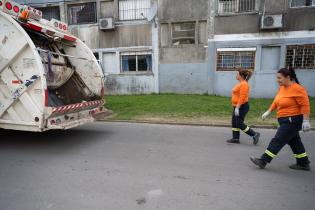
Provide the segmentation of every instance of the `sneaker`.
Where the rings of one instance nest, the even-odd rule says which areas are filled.
[[[266,162],[263,160],[258,158],[252,157],[250,157],[250,160],[256,165],[260,167],[258,168],[264,169],[266,165]]]
[[[239,139],[235,139],[231,138],[233,139],[229,139],[225,142],[229,143],[233,143],[238,144],[240,143]]]
[[[260,134],[261,133],[257,132],[256,133],[253,137],[253,144],[256,145],[257,145],[258,141],[259,143]]]
[[[310,171],[311,170],[309,164],[303,165],[297,164],[293,164],[288,167],[295,170],[301,170]]]

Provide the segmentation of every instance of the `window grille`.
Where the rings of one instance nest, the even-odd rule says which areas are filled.
[[[295,45],[287,46],[286,55],[286,65],[287,67],[291,67],[295,69],[315,69],[315,44],[310,44],[312,45]]]
[[[256,0],[219,0],[218,3],[218,13],[221,14],[228,14],[239,13],[256,11]]]
[[[148,12],[150,8],[150,0],[119,0],[119,20],[137,20],[146,19],[147,15],[148,17]]]
[[[69,5],[68,9],[69,19],[69,24],[82,24],[95,23],[97,22],[96,7],[96,3],[94,2],[89,2],[91,3],[86,3],[73,5]]]
[[[217,71],[234,71],[240,69],[240,68],[245,69],[253,70],[255,66],[255,51],[248,51],[244,50],[240,51],[229,51],[223,50],[225,51],[218,51],[217,54]]]

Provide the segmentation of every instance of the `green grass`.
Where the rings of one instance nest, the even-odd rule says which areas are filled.
[[[230,121],[232,109],[229,97],[225,97],[202,95],[187,95],[165,94],[158,95],[155,94],[151,95],[143,95],[121,96],[106,96],[106,108],[113,110],[114,114],[110,119],[117,120],[151,120],[185,122],[198,122],[205,123],[210,121],[212,122],[216,121],[229,123]],[[250,99],[250,111],[247,117],[247,122],[251,124],[276,124],[275,113],[267,120],[263,122],[260,118],[261,114],[268,109],[273,99]],[[315,100],[311,98],[311,109],[315,110],[315,104]],[[311,118],[315,119],[315,111],[313,111]]]

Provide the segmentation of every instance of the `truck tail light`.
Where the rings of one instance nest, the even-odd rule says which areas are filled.
[[[12,4],[9,2],[8,1],[5,5],[6,9],[8,10],[12,10]]]
[[[15,13],[19,13],[20,10],[18,6],[14,6],[13,9],[13,10]]]

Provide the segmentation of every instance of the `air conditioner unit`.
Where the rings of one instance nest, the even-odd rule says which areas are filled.
[[[102,18],[104,19],[100,19],[99,22],[99,28],[102,30],[110,30],[115,28],[114,22],[113,18]]]
[[[275,29],[282,28],[283,26],[283,16],[282,14],[278,14],[276,15],[263,15],[261,18],[261,23],[260,28],[263,29]]]

